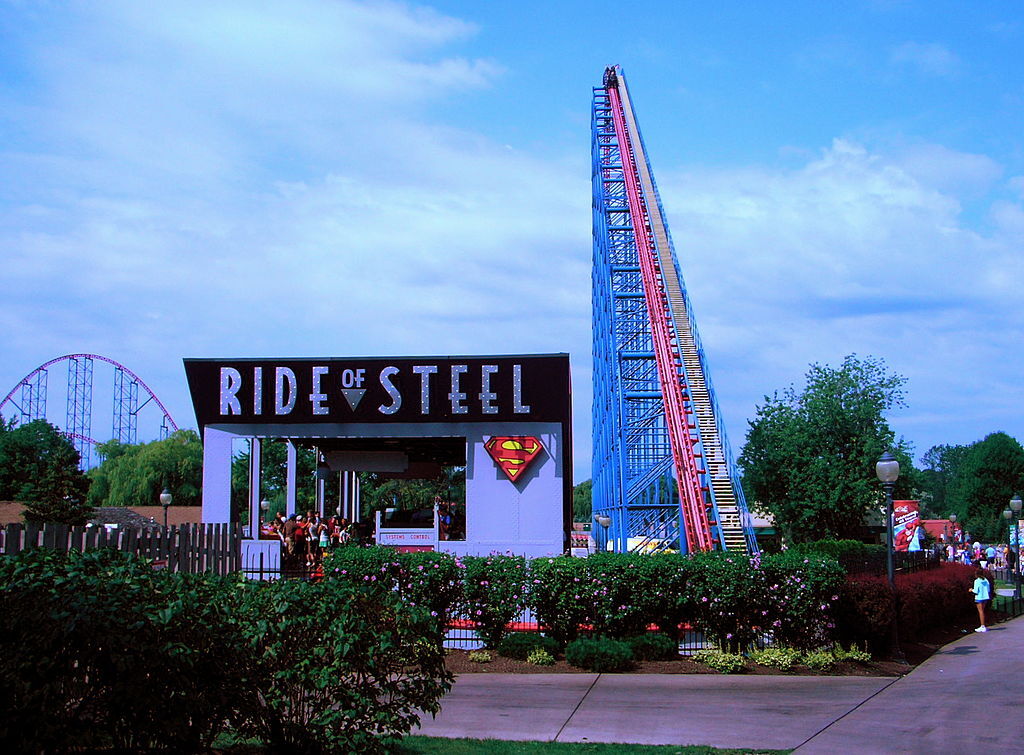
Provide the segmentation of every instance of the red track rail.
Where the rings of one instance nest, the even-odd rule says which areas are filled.
[[[673,322],[670,316],[658,262],[656,258],[647,207],[641,187],[637,167],[637,155],[627,127],[621,98],[617,86],[608,86],[607,91],[609,95],[614,126],[619,147],[638,257],[644,284],[645,299],[652,331],[655,356],[665,407],[666,422],[675,465],[683,526],[689,552],[713,550],[713,544],[694,447],[696,440],[690,431],[693,427],[687,420],[687,410],[679,367],[681,360],[677,348]]]

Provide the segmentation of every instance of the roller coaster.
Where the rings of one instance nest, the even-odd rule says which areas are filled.
[[[167,409],[140,377],[123,365],[110,358],[94,354],[69,354],[49,360],[25,376],[6,396],[0,404],[0,414],[6,416],[5,407],[14,408],[13,420],[22,424],[40,419],[47,419],[47,397],[49,368],[63,362],[67,363],[66,421],[61,431],[72,441],[81,458],[81,469],[87,469],[91,466],[93,446],[100,442],[92,437],[93,384],[94,362],[99,361],[113,366],[113,414],[111,439],[128,444],[138,443],[138,413],[151,402],[163,413],[159,432],[161,440],[179,429]],[[148,397],[140,404],[140,391]]]
[[[607,67],[601,86],[593,89],[592,154],[594,254],[592,273],[593,334],[593,530],[599,549],[619,552],[674,550],[692,552],[720,549],[746,554],[757,553],[756,540],[708,371],[706,359],[624,75],[618,66]]]

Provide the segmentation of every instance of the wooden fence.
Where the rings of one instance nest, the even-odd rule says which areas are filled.
[[[224,524],[183,524],[167,528],[106,528],[102,526],[77,527],[49,524],[12,524],[0,528],[0,554],[12,555],[31,547],[46,547],[62,551],[83,551],[106,547],[113,548],[152,559],[156,568],[165,568],[172,571],[189,573],[212,572],[222,575],[239,571],[241,567],[241,527],[238,523]]]

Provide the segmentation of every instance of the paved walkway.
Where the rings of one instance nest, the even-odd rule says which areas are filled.
[[[644,744],[707,745],[724,748],[796,749],[797,753],[932,753],[956,751],[1009,752],[1024,750],[1024,618],[993,627],[987,634],[969,634],[940,651],[903,678],[846,677],[587,674],[468,674],[460,676],[435,720],[427,717],[418,733],[431,736],[574,742],[623,742]]]

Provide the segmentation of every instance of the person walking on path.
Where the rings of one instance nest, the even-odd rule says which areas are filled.
[[[970,590],[974,595],[980,622],[980,626],[974,631],[979,632],[987,632],[985,609],[987,603],[991,596],[991,586],[984,569],[979,566],[975,571],[975,578],[973,586]]]

